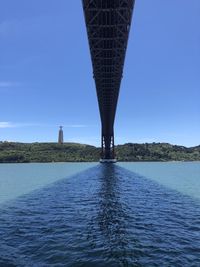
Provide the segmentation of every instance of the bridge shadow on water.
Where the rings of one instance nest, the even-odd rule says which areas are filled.
[[[0,267],[27,266],[56,266],[75,267],[82,266],[89,267],[110,266],[139,266],[200,266],[199,254],[200,240],[200,206],[191,199],[169,190],[147,179],[113,164],[100,164],[95,167],[66,179],[61,180],[49,186],[17,199],[0,210]]]
[[[97,212],[88,225],[88,241],[94,244],[94,248],[98,248],[100,258],[99,263],[97,259],[97,261],[99,266],[132,266],[137,261],[134,255],[132,250],[129,241],[128,236],[129,234],[127,225],[129,224],[129,209],[127,209],[126,204],[123,200],[121,196],[123,193],[123,188],[122,184],[124,179],[123,175],[124,170],[114,164],[101,164],[96,170],[98,169],[98,175],[96,176],[99,185],[98,190],[96,193],[97,202],[96,204]],[[94,223],[97,224],[98,232],[90,228]],[[135,238],[134,243],[139,243]],[[138,263],[137,266],[141,266]]]

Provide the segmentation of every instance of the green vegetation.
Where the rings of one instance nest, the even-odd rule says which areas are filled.
[[[116,151],[117,159],[120,161],[199,161],[200,159],[200,146],[188,148],[183,146],[172,145],[167,143],[153,143],[137,144],[127,143],[129,144],[119,145],[117,146]]]
[[[98,161],[100,156],[101,149],[93,146],[75,143],[66,143],[62,144],[52,143],[24,143],[4,142],[0,142],[0,163],[12,163],[35,162],[71,162]],[[173,145],[166,143],[150,143],[140,144],[126,143],[128,144],[120,145],[116,146],[116,158],[120,161],[200,161],[200,146],[189,148],[182,146]]]

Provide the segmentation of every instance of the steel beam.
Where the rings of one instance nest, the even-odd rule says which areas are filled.
[[[101,120],[102,128],[102,143],[101,141],[102,149],[101,158],[107,160],[111,160],[115,158],[114,145],[114,123],[120,86],[123,73],[123,69],[131,21],[135,0],[82,0],[83,7],[87,31],[91,56],[93,68],[93,76],[95,80],[97,94]]]

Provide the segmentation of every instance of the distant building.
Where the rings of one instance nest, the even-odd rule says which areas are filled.
[[[62,130],[63,126],[60,126],[58,137],[58,142],[59,144],[63,144],[64,140],[63,133],[63,128]]]

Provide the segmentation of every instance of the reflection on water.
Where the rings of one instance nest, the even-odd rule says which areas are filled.
[[[121,192],[120,187],[120,175],[119,170],[116,166],[112,164],[113,165],[103,165],[101,169],[100,184],[99,195],[98,193],[99,201],[99,211],[97,216],[97,220],[103,241],[103,245],[106,250],[106,254],[107,262],[111,258],[124,265],[125,267],[128,263],[127,258],[128,234],[126,230],[126,222],[128,219],[128,213],[125,206],[122,202],[120,196]]]
[[[175,191],[171,191],[162,186],[113,164],[101,164],[82,173],[55,183],[50,186],[19,198],[14,202],[1,208],[0,219],[0,266],[98,266],[200,266],[199,252],[200,242],[200,204]]]

